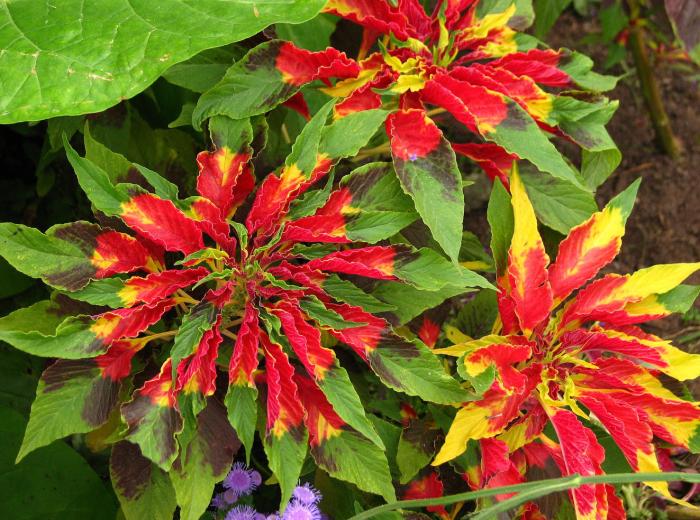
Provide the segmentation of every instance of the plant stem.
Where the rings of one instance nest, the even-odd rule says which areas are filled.
[[[362,149],[350,160],[353,162],[357,162],[366,158],[373,155],[380,154],[385,154],[390,152],[390,142],[386,142],[382,144],[372,148],[368,148]]]
[[[237,339],[237,335],[227,330],[221,328],[220,333],[223,335],[235,341]]]
[[[642,92],[657,138],[666,154],[675,159],[680,155],[680,144],[673,132],[668,115],[665,109],[659,86],[650,62],[646,47],[644,27],[639,22],[640,7],[637,0],[627,0],[630,9],[631,19],[628,42],[628,47],[632,53],[641,87]]]
[[[140,338],[146,342],[149,342],[153,340],[167,338],[177,335],[178,329],[174,329],[164,332],[151,334],[147,336]]]
[[[599,475],[584,477],[577,474],[559,478],[467,492],[448,496],[428,499],[404,500],[376,507],[353,516],[348,520],[362,520],[372,518],[381,513],[407,508],[411,509],[430,506],[445,505],[503,494],[518,493],[517,495],[490,507],[473,517],[473,520],[486,520],[523,503],[551,493],[573,489],[586,484],[598,484],[602,483],[615,484],[646,482],[673,481],[700,482],[700,474],[695,474],[679,472],[669,472],[665,473],[642,473]]]

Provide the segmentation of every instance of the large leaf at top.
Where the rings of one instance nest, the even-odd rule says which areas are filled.
[[[166,0],[156,2],[145,0],[102,0],[95,2],[80,0],[64,0],[57,6],[33,0],[17,0],[0,3],[0,67],[4,72],[0,92],[0,124],[101,111],[142,91],[170,66],[187,59],[204,49],[216,47],[244,39],[277,22],[299,23],[312,18],[324,4],[324,0]]]

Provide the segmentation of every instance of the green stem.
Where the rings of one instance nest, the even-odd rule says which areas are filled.
[[[674,159],[680,155],[680,145],[672,130],[670,120],[666,111],[660,89],[650,62],[646,47],[644,28],[639,22],[640,7],[637,0],[628,0],[632,22],[630,26],[628,41],[628,46],[632,54],[640,83],[643,96],[658,139],[665,153]]]
[[[429,499],[404,500],[376,507],[353,516],[348,520],[362,520],[372,518],[378,514],[401,509],[411,509],[423,507],[442,505],[448,505],[463,501],[469,501],[503,494],[518,493],[517,495],[499,503],[476,515],[473,520],[486,520],[523,503],[551,493],[573,489],[588,484],[626,484],[624,483],[683,481],[694,483],[700,482],[700,474],[695,474],[679,472],[668,472],[666,473],[644,473],[597,475],[585,477],[574,475],[560,478],[468,492]]]

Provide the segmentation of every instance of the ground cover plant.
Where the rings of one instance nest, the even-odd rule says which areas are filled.
[[[654,518],[691,512],[699,480],[692,463],[700,447],[700,411],[692,385],[700,374],[700,356],[655,332],[655,321],[675,314],[692,321],[700,286],[691,285],[700,262],[673,260],[614,275],[641,181],[616,185],[604,201],[594,193],[612,175],[623,157],[606,128],[619,104],[606,95],[620,78],[595,72],[593,60],[574,50],[549,46],[541,39],[569,3],[550,10],[528,0],[163,1],[68,2],[58,7],[20,0],[3,5],[0,62],[11,74],[0,97],[3,150],[17,177],[3,180],[9,196],[0,225],[1,389],[0,513],[6,518],[218,518],[225,520],[387,518]],[[685,40],[692,41],[690,23],[673,18]]]

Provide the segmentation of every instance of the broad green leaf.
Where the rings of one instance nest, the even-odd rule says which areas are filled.
[[[311,172],[317,163],[320,149],[320,143],[325,131],[325,125],[328,117],[336,101],[331,100],[322,107],[304,127],[292,146],[291,152],[285,160],[285,165],[289,167],[294,164],[308,177]]]
[[[95,342],[96,338],[95,334],[90,331],[91,319],[85,316],[71,317],[62,316],[59,307],[55,303],[47,301],[41,301],[29,307],[17,310],[10,314],[0,319],[0,340],[5,341],[17,349],[41,357],[58,357],[66,359],[76,359],[91,358],[103,353],[105,349],[103,344]]]
[[[364,324],[347,321],[338,313],[325,307],[325,305],[316,297],[312,295],[301,299],[298,306],[311,318],[315,320],[319,325],[329,327],[335,330],[341,330],[347,328],[357,327]]]
[[[123,307],[124,303],[118,292],[124,288],[124,280],[117,277],[109,278],[92,281],[81,290],[69,293],[70,298],[80,301],[86,302],[92,305],[103,306],[107,306],[114,309]]]
[[[592,191],[596,190],[614,171],[620,164],[622,157],[621,153],[618,148],[614,148],[596,152],[590,152],[586,150],[582,150],[582,155],[581,172],[585,185]]]
[[[487,211],[487,218],[491,231],[491,239],[490,246],[496,266],[497,274],[500,276],[504,274],[506,269],[508,253],[514,228],[514,217],[509,194],[499,179],[494,181]]]
[[[447,299],[470,291],[461,286],[448,285],[436,291],[421,290],[406,284],[398,282],[387,281],[378,283],[372,293],[378,299],[392,306],[391,314],[395,316],[399,324],[405,324],[426,310],[438,306]]]
[[[240,442],[228,421],[223,406],[215,399],[209,399],[207,405],[197,418],[197,427],[193,438],[183,450],[170,475],[180,509],[180,517],[184,520],[198,520],[206,510],[209,505],[216,483],[222,481],[233,463],[233,459],[240,446]]]
[[[116,403],[120,385],[108,378],[103,377],[100,369],[93,360],[59,360],[44,371],[40,379],[23,442],[17,457],[18,461],[22,460],[27,454],[56,440],[75,433],[84,433],[94,430],[105,422]]]
[[[204,50],[244,39],[277,22],[299,23],[312,18],[323,7],[323,0],[260,0],[253,2],[246,0],[162,0],[158,2],[147,0],[102,0],[98,2],[85,2],[81,0],[62,0],[60,7],[32,0],[15,0],[1,3],[0,13],[0,48],[5,49],[0,58],[0,69],[6,71],[0,102],[0,123],[38,120],[57,116],[99,112],[142,91],[172,65],[185,60]]]
[[[50,286],[64,290],[74,290],[82,288],[96,271],[96,267],[89,260],[85,245],[74,240],[72,234],[62,233],[70,228],[82,226],[87,230],[92,229],[93,225],[81,222],[72,224],[56,225],[49,229],[45,234],[36,229],[19,224],[9,223],[0,223],[0,255],[6,259],[9,264],[22,273],[33,278],[39,278]]]
[[[414,250],[407,248],[405,257],[400,256],[395,260],[394,275],[401,280],[421,290],[436,291],[448,286],[459,287],[472,287],[493,288],[489,281],[480,275],[460,266],[452,264],[442,256],[431,249],[425,248]]]
[[[464,304],[452,323],[458,330],[473,338],[478,338],[490,334],[493,325],[498,315],[498,310],[495,291],[488,290],[484,290],[477,293],[475,297]]]
[[[567,61],[559,65],[559,68],[566,73],[580,86],[586,89],[601,92],[612,90],[619,79],[618,77],[602,75],[592,71],[593,61],[588,57],[576,52],[572,52]]]
[[[216,115],[224,115],[234,119],[242,119],[267,112],[288,99],[298,91],[299,87],[284,82],[281,73],[275,66],[275,60],[284,41],[274,40],[259,45],[251,50],[240,60],[227,70],[223,78],[213,87],[202,94],[193,113],[193,126],[198,130],[204,120]]]
[[[657,302],[671,312],[684,313],[688,311],[695,301],[700,293],[700,286],[682,284],[672,290],[657,296]]]
[[[320,51],[331,45],[330,37],[335,30],[337,24],[340,19],[338,17],[327,14],[320,14],[310,20],[299,24],[277,23],[275,26],[277,37],[281,39],[291,41],[298,47],[313,51]]]
[[[127,441],[123,441],[116,444],[112,449],[110,460],[110,473],[113,487],[116,493],[126,520],[139,520],[143,519],[164,520],[172,520],[177,505],[174,489],[166,473],[141,454],[138,446]]]
[[[568,182],[536,172],[528,171],[523,168],[520,173],[521,177],[539,220],[544,224],[566,236],[571,228],[583,222],[598,210],[593,194]]]
[[[366,145],[382,124],[388,115],[387,111],[378,109],[355,112],[335,121],[323,130],[319,151],[335,158],[355,156],[360,149]]]
[[[0,502],[0,518],[6,519],[83,520],[94,520],[96,513],[102,518],[115,518],[117,507],[116,501],[105,484],[85,460],[74,450],[65,443],[58,442],[26,457],[19,464],[15,464],[15,457],[20,445],[24,428],[24,419],[17,411],[4,407],[0,407],[0,485],[3,498]]]
[[[468,400],[468,395],[454,379],[446,373],[440,361],[419,339],[412,342],[398,336],[386,338],[378,347],[369,353],[368,358],[370,366],[386,386],[409,395],[417,396],[426,401],[444,404],[452,404]]]
[[[342,429],[337,433],[319,444],[311,447],[311,454],[318,465],[333,477],[353,483],[358,486],[361,490],[381,495],[386,501],[390,502],[396,499],[388,464],[383,450],[354,431]]]
[[[340,301],[361,307],[367,312],[376,313],[395,310],[397,306],[383,302],[359,288],[355,285],[348,281],[343,280],[336,275],[330,275],[324,280],[323,289],[334,298]]]
[[[404,160],[393,154],[394,166],[403,190],[413,199],[416,210],[440,246],[455,263],[458,259],[459,249],[463,227],[464,199],[461,176],[456,161],[455,154],[447,140],[441,135],[438,147],[426,156],[418,157],[414,160]]]

